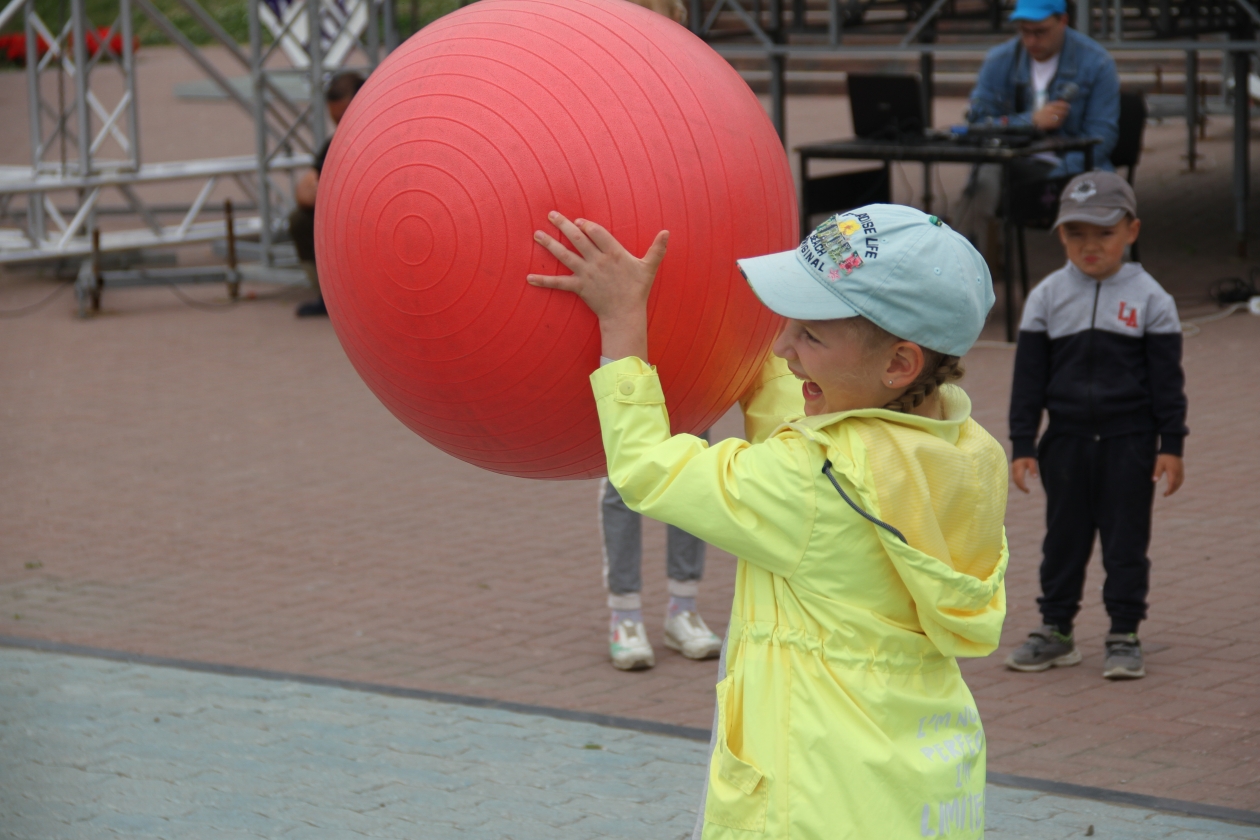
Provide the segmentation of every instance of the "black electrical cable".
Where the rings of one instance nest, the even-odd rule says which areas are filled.
[[[914,196],[914,188],[904,168],[900,162],[894,162],[894,167],[904,183],[907,194],[907,200]],[[890,182],[889,189],[891,194],[892,185]]]
[[[68,280],[60,283],[56,289],[41,300],[29,305],[9,310],[0,310],[0,318],[11,318],[22,317],[26,315],[31,314],[45,306],[58,296],[63,291],[73,285],[74,280]]]
[[[291,296],[294,292],[294,287],[287,287],[275,292],[261,294],[253,292],[244,295],[239,299],[242,301],[256,301],[277,300]]]
[[[1219,304],[1223,306],[1234,303],[1246,303],[1251,298],[1260,294],[1254,281],[1254,269],[1251,278],[1244,280],[1238,277],[1223,278],[1214,282],[1209,289],[1209,295]]]
[[[283,288],[278,291],[264,294],[250,292],[224,302],[216,303],[199,301],[185,294],[174,280],[165,280],[164,282],[181,302],[195,309],[204,309],[214,311],[224,311],[244,302],[275,300],[284,298],[293,293],[293,288]]]
[[[943,180],[940,166],[933,166],[935,178],[939,187],[939,196],[943,204],[943,208],[939,216],[947,221],[950,217],[950,207],[948,197],[948,193]]]
[[[219,303],[213,303],[198,301],[186,295],[178,286],[174,281],[166,281],[166,284],[179,300],[191,308],[212,311],[226,311],[235,307],[240,299],[229,299],[228,301]]]

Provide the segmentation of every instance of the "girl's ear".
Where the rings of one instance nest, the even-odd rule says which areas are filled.
[[[923,369],[925,362],[923,350],[917,343],[901,340],[892,345],[884,383],[888,387],[895,390],[900,390],[908,387],[917,380]]]
[[[1126,244],[1131,245],[1137,241],[1141,225],[1140,219],[1135,218],[1130,220]]]

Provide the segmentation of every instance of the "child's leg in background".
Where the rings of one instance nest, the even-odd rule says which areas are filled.
[[[655,657],[642,620],[641,597],[641,517],[627,507],[612,484],[605,479],[600,488],[600,523],[603,540],[603,574],[611,611],[609,631],[609,652],[612,665],[619,670],[638,670],[654,667]]]
[[[682,611],[695,611],[699,585],[704,570],[706,546],[703,541],[670,524],[667,528],[667,565],[668,587],[670,598],[669,615]]]
[[[601,483],[600,522],[603,544],[603,574],[605,586],[609,594],[608,606],[616,613],[628,614],[641,612],[641,569],[642,539],[640,515],[630,510],[611,483],[605,478]],[[641,622],[641,615],[624,615],[632,620]]]
[[[1043,543],[1043,559],[1040,570],[1042,595],[1038,600],[1045,624],[1055,626],[1065,635],[1071,633],[1073,621],[1080,607],[1087,566],[1093,545],[1096,526],[1095,514],[1097,485],[1094,456],[1098,443],[1090,438],[1049,435],[1042,440],[1038,454],[1039,470],[1047,497],[1046,514],[1046,536]]]
[[[604,550],[604,582],[609,594],[609,606],[615,611],[641,611],[641,588],[642,532],[640,515],[630,510],[610,482],[605,478],[601,485],[601,526]],[[704,542],[673,525],[667,527],[666,559],[670,600],[669,615],[684,611],[695,611],[699,584],[703,576],[706,546]],[[708,441],[708,431],[699,436]]]
[[[601,487],[600,516],[604,547],[604,578],[612,611],[610,626],[610,654],[616,667],[624,669],[651,667],[655,659],[642,624],[641,579],[642,543],[640,515],[630,510],[610,482],[605,480]],[[691,659],[701,660],[718,656],[722,641],[708,628],[698,611],[696,601],[704,567],[706,546],[703,541],[673,526],[667,526],[667,565],[669,602],[665,618],[665,645]],[[708,441],[708,431],[699,437]]]
[[[1155,487],[1152,477],[1157,451],[1157,439],[1155,433],[1142,433],[1104,439],[1097,444],[1098,495],[1096,509],[1106,579],[1103,590],[1103,598],[1111,623],[1111,633],[1124,634],[1137,633],[1138,623],[1146,618],[1150,563],[1147,553],[1150,541],[1152,509]]]

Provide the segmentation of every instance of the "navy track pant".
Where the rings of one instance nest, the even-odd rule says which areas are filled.
[[[1047,495],[1047,529],[1040,572],[1042,597],[1038,599],[1045,623],[1068,630],[1079,610],[1087,568],[1096,533],[1100,539],[1105,578],[1103,602],[1112,621],[1112,632],[1125,633],[1136,632],[1138,623],[1146,617],[1150,567],[1148,556],[1154,488],[1151,478],[1156,457],[1157,437],[1155,433],[1132,434],[1100,439],[1055,434],[1050,430],[1041,442],[1038,457],[1041,479]]]

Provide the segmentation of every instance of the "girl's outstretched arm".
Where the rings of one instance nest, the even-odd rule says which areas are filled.
[[[665,254],[668,234],[662,230],[641,260],[633,256],[602,227],[586,220],[571,221],[553,211],[548,218],[572,244],[576,252],[539,230],[534,239],[573,272],[570,276],[528,275],[529,284],[577,293],[599,318],[603,355],[616,361],[593,372],[592,380],[612,482],[632,509],[681,528],[715,545],[785,577],[791,575],[805,552],[814,515],[814,469],[799,441],[775,442],[758,448],[732,438],[711,448],[701,439],[688,435],[672,435],[657,373],[647,365],[647,300],[658,268]],[[768,370],[746,396],[746,401],[770,404],[787,370]]]
[[[666,251],[668,231],[661,231],[642,259],[635,258],[602,226],[586,220],[571,221],[554,211],[547,217],[572,243],[577,253],[542,231],[535,231],[535,240],[574,273],[567,276],[528,275],[527,280],[532,285],[574,292],[580,296],[598,317],[601,329],[602,355],[615,360],[632,356],[648,362],[646,306],[651,288]],[[781,359],[768,354],[764,369],[739,401],[745,413],[746,438],[753,442],[760,442],[782,423],[784,417],[803,413],[804,407],[798,383]]]
[[[669,232],[661,231],[641,260],[628,251],[601,225],[582,219],[571,221],[553,210],[547,217],[573,245],[576,253],[554,238],[540,230],[535,232],[535,240],[574,273],[566,276],[527,275],[527,281],[532,285],[574,292],[589,306],[599,320],[603,355],[614,360],[634,356],[647,361],[647,301],[658,269],[666,253]]]

